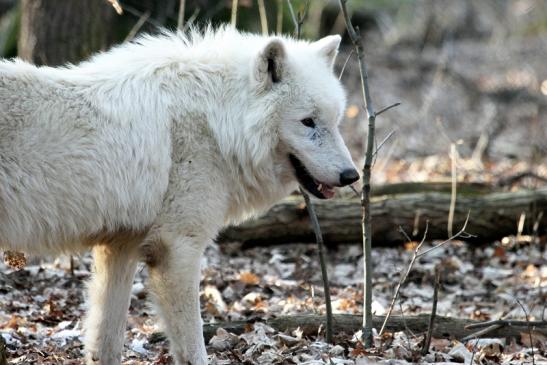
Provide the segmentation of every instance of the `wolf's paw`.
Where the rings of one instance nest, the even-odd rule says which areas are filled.
[[[174,356],[176,365],[207,365],[208,363],[207,356],[206,352],[195,352],[197,353],[193,353],[188,356],[184,354],[177,354]]]
[[[85,365],[121,365],[121,354],[110,354],[110,355],[103,353],[99,355],[99,351],[88,351],[85,357]]]

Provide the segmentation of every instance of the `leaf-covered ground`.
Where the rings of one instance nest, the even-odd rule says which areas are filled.
[[[440,263],[444,267],[437,311],[439,315],[485,320],[501,318],[524,319],[524,314],[516,299],[524,305],[530,320],[542,318],[547,300],[547,253],[544,242],[516,243],[512,238],[489,246],[475,247],[457,241],[438,249],[419,260],[401,291],[401,297],[395,308],[395,314],[429,313],[432,302],[434,266]],[[249,327],[248,332],[237,336],[221,330],[209,343],[208,348],[212,364],[365,364],[374,362],[396,364],[419,362],[470,363],[472,356],[476,364],[521,364],[531,361],[532,350],[528,334],[524,332],[519,338],[471,340],[465,343],[443,339],[433,339],[431,352],[423,358],[419,355],[424,333],[390,333],[375,339],[378,349],[368,352],[364,350],[354,333],[336,334],[336,345],[325,344],[323,329],[316,336],[306,337],[298,330],[288,333],[281,333],[260,323]],[[324,313],[323,292],[315,245],[303,244],[253,248],[242,251],[238,243],[210,246],[203,262],[202,315],[206,322],[255,318],[262,319],[299,313]],[[29,265],[19,272],[0,266],[0,333],[6,341],[11,361],[16,364],[80,364],[82,355],[82,335],[81,318],[84,313],[85,284],[92,262],[89,256],[76,258],[74,275],[70,275],[68,259],[37,265]],[[147,305],[146,271],[143,267],[137,274],[133,288],[124,355],[124,364],[168,364],[167,342],[152,334],[160,330],[154,319],[154,310]],[[334,313],[362,313],[362,258],[360,245],[355,244],[329,249],[328,257]],[[403,247],[374,249],[374,312],[382,315],[388,307],[396,283],[411,257],[413,244]],[[535,332],[532,338],[536,363],[547,363],[547,338]]]

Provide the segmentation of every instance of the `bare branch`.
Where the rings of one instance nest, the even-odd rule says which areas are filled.
[[[200,8],[196,7],[193,13],[192,14],[185,23],[183,28],[182,30],[183,32],[187,30],[194,22],[200,12]]]
[[[258,5],[260,20],[262,32],[263,37],[264,36],[268,36],[268,25],[266,11],[265,7],[264,0],[256,0],[258,1]]]
[[[466,219],[466,220],[461,230],[453,236],[447,240],[440,243],[434,246],[427,250],[420,252],[420,250],[425,241],[429,225],[429,221],[426,221],[426,225],[423,237],[419,244],[417,246],[414,251],[413,256],[410,261],[406,272],[401,278],[397,286],[389,308],[387,313],[383,324],[379,333],[379,336],[383,334],[385,327],[393,309],[394,304],[399,294],[401,286],[406,280],[416,260],[428,253],[453,240],[465,234],[465,230],[467,226],[469,219],[469,212]],[[406,232],[399,226],[399,231],[404,235],[406,239],[410,242],[412,241]]]
[[[523,320],[519,320],[497,319],[499,320],[494,320],[477,323],[472,324],[465,326],[465,329],[472,329],[483,328],[491,326],[498,325],[501,327],[506,326],[530,326],[534,328],[543,327],[547,327],[547,321],[543,320],[539,321]]]
[[[425,241],[429,225],[429,221],[426,221],[426,225],[423,237],[421,241],[417,246],[410,261],[407,269],[404,275],[400,279],[398,283],[393,296],[387,313],[379,333],[380,337],[383,334],[394,307],[396,301],[399,295],[400,290],[403,284],[406,280],[415,262],[419,256],[418,254],[420,249]],[[400,230],[410,243],[412,241],[410,238],[402,228],[403,227],[399,227],[399,232]]]
[[[397,102],[381,109],[377,112],[376,111],[376,116],[378,116],[383,113],[387,111],[400,105],[401,105],[401,102]]]
[[[316,239],[317,244],[323,281],[325,299],[326,309],[326,339],[327,343],[332,343],[332,338],[333,318],[330,294],[330,288],[326,266],[326,262],[324,254],[323,239],[317,215],[308,194],[300,186],[300,191],[304,197],[310,220],[312,224]]]
[[[473,365],[474,361],[474,359],[476,352],[479,339],[480,338],[476,338],[476,340],[473,346],[473,349],[469,364],[469,365]]]
[[[342,77],[348,63],[351,58],[352,55],[354,54],[355,50],[356,49],[352,48],[349,55],[347,57],[340,72],[339,76],[339,80],[341,80]]]
[[[124,41],[125,42],[131,41],[146,22],[149,18],[150,17],[150,13],[148,10],[147,12],[141,15],[141,16],[136,23],[132,28],[126,37]]]
[[[118,15],[122,15],[123,14],[123,10],[122,7],[118,1],[119,0],[107,0],[112,6]]]
[[[238,4],[238,0],[232,0],[231,19],[231,26],[235,28],[237,24],[237,20]]]
[[[282,34],[283,22],[283,1],[281,0],[277,0],[277,10],[276,29],[276,33],[278,34]]]
[[[395,130],[393,130],[387,135],[377,147],[375,151],[373,156],[375,157],[378,153],[379,151],[382,147],[392,136],[395,132]]]
[[[141,18],[145,13],[142,12],[137,9],[125,4],[121,5],[124,11],[137,17]],[[146,21],[146,23],[152,24],[155,28],[159,29],[163,28],[163,24],[159,21],[155,19],[152,17],[148,17]]]
[[[302,27],[305,19],[309,10],[310,4],[310,0],[306,0],[306,2],[303,10],[298,12],[298,18],[297,37],[299,39],[301,37]]]
[[[438,265],[435,268],[435,283],[433,296],[433,300],[431,314],[426,337],[424,345],[421,352],[424,357],[429,351],[435,319],[436,315],[438,296],[438,292],[440,284],[440,279],[441,271]]]
[[[533,340],[531,328],[528,313],[525,308],[517,297],[514,297],[514,298],[524,312],[527,325],[528,333],[530,342],[531,350],[532,361],[532,365],[536,365],[535,364],[534,343]]]
[[[291,0],[287,0],[287,2],[289,10],[291,17],[292,20],[296,30],[297,28],[298,30],[298,20],[297,20]]]
[[[363,170],[363,182],[361,198],[362,221],[364,264],[364,294],[363,317],[363,324],[362,335],[365,348],[372,348],[372,266],[371,261],[372,241],[371,232],[372,232],[370,207],[371,173],[373,158],[375,131],[375,123],[376,115],[373,109],[368,81],[368,76],[363,47],[362,46],[359,31],[353,27],[348,12],[346,4],[348,0],[339,0],[340,5],[344,18],[347,30],[355,50],[358,59],[364,105],[367,112],[368,122],[368,134],[367,138],[365,160]]]
[[[180,0],[179,7],[178,17],[177,24],[177,28],[178,30],[182,30],[184,26],[184,22],[185,6],[186,1],[184,0]]]
[[[447,222],[448,228],[448,236],[453,236],[453,227],[454,213],[456,204],[457,192],[457,157],[456,146],[453,142],[450,146],[451,170],[451,199],[449,208],[448,223]]]
[[[499,324],[495,324],[482,329],[467,336],[461,339],[463,340],[460,341],[464,342],[472,339],[481,337],[488,333],[489,333],[498,329],[502,327],[503,326]]]
[[[327,343],[332,343],[333,322],[333,318],[330,294],[330,288],[323,249],[323,238],[316,212],[309,196],[301,186],[300,191],[304,198],[309,217],[312,224],[318,247],[318,252],[320,260],[320,264],[324,289],[326,309],[326,339]],[[299,12],[299,18],[295,25],[297,32],[297,39],[300,38],[300,28],[304,20],[305,12],[301,17]],[[287,0],[292,14],[294,14],[290,0]],[[296,20],[294,16],[292,20]]]
[[[499,180],[497,184],[499,186],[510,186],[514,184],[522,179],[526,178],[530,178],[538,180],[538,181],[543,183],[547,183],[547,178],[545,177],[540,176],[532,171],[525,171],[509,177],[502,179]]]
[[[461,230],[452,236],[448,239],[418,254],[418,257],[421,257],[442,246],[446,244],[459,237],[474,237],[474,236],[465,232],[469,219],[470,215],[470,212],[468,212],[466,219],[463,226]]]
[[[349,188],[355,193],[358,198],[360,195],[359,193],[353,185],[349,185]]]

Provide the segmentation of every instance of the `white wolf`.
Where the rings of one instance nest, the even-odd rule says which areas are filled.
[[[345,94],[332,68],[341,38],[333,35],[312,43],[283,37],[266,37],[240,33],[226,26],[216,30],[192,31],[190,35],[167,33],[157,36],[146,36],[96,56],[79,65],[63,68],[37,67],[18,60],[0,62],[0,247],[13,250],[47,254],[92,249],[96,266],[89,287],[89,309],[84,327],[87,364],[120,364],[131,286],[138,260],[148,264],[150,288],[170,342],[172,355],[178,364],[206,364],[207,356],[202,333],[199,303],[200,255],[222,226],[239,221],[267,207],[293,191],[299,183],[317,198],[331,198],[334,187],[350,184],[360,178],[337,128],[345,107]]]

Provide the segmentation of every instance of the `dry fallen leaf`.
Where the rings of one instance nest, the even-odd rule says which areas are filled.
[[[225,351],[233,348],[239,341],[238,336],[229,332],[222,328],[218,328],[215,336],[213,336],[209,342],[210,346],[217,351]]]
[[[251,272],[247,271],[239,274],[239,281],[247,285],[258,285],[260,282],[260,278],[255,274]]]
[[[27,263],[24,253],[13,251],[5,251],[4,254],[4,262],[9,266],[14,269],[19,270],[25,267]]]

